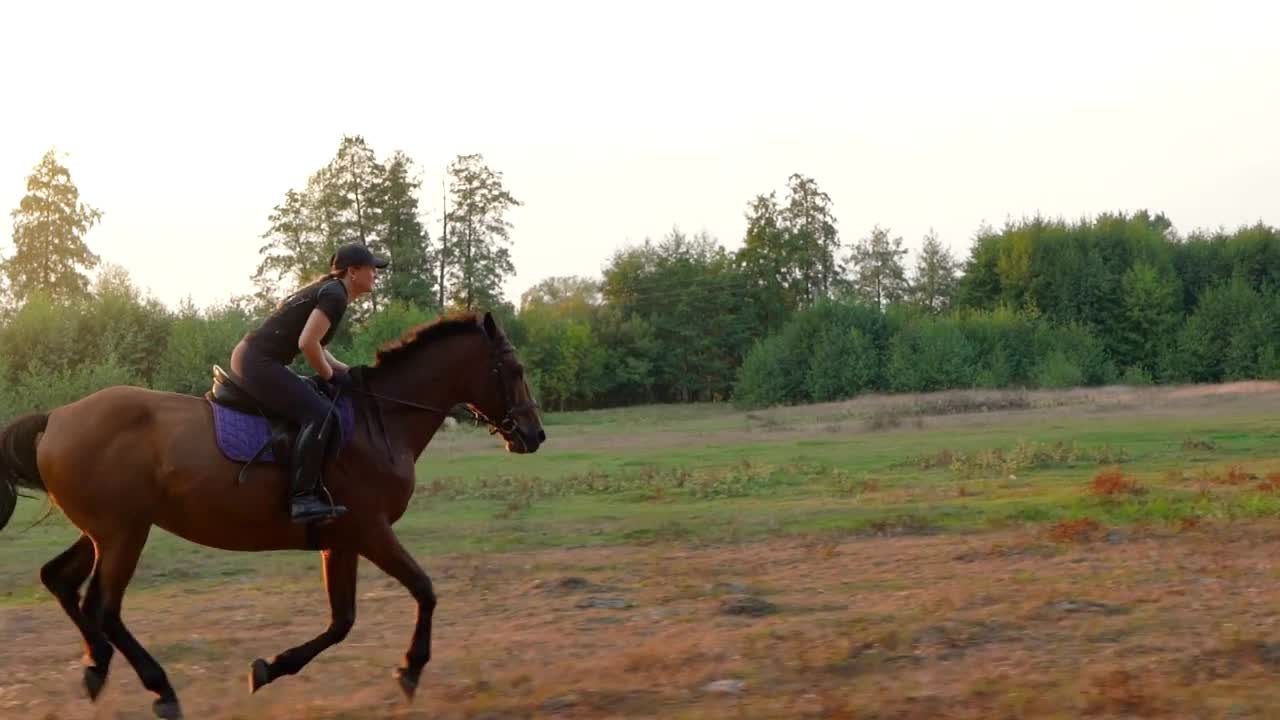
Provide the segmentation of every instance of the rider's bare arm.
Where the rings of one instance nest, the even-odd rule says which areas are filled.
[[[338,360],[329,352],[327,348],[323,348],[323,352],[326,359],[335,372],[346,372],[350,370],[350,366]]]
[[[329,380],[334,372],[334,367],[330,365],[327,353],[320,343],[330,326],[330,321],[327,315],[321,310],[317,309],[312,311],[299,337],[298,346],[308,363],[323,380]]]

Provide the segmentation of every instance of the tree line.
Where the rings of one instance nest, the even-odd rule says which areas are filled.
[[[515,271],[510,255],[508,210],[521,204],[504,186],[501,173],[490,168],[480,154],[460,155],[448,166],[450,204],[444,215],[440,233],[434,241],[421,219],[418,196],[422,184],[415,163],[407,154],[397,151],[381,161],[361,136],[343,136],[333,160],[310,175],[302,189],[290,189],[269,216],[260,263],[253,277],[258,305],[265,310],[288,293],[327,271],[330,255],[343,243],[358,242],[391,261],[372,297],[370,310],[376,314],[386,302],[408,303],[423,309],[491,307],[502,303],[501,282]]]
[[[493,309],[517,345],[544,407],[559,410],[660,402],[729,401],[746,406],[837,400],[868,391],[923,391],[965,387],[1060,387],[1107,383],[1209,382],[1241,378],[1280,377],[1277,319],[1280,315],[1280,231],[1261,222],[1237,229],[1180,233],[1158,212],[1108,213],[1072,221],[1034,217],[977,229],[964,259],[956,259],[931,230],[910,263],[902,236],[876,225],[852,242],[842,241],[832,201],[813,178],[792,174],[782,191],[761,193],[745,204],[746,229],[739,249],[730,252],[713,237],[678,230],[616,250],[597,277],[550,277],[527,290],[516,305],[501,298],[500,286],[512,272],[510,210],[520,204],[481,155],[459,155],[448,167],[447,209],[433,238],[419,208],[421,181],[413,160],[400,151],[380,159],[360,136],[346,136],[332,159],[284,195],[265,220],[261,262],[253,277],[255,292],[204,309],[187,302],[172,310],[138,292],[122,267],[102,266],[83,239],[103,214],[81,200],[68,170],[49,152],[28,178],[26,194],[12,213],[14,252],[0,263],[6,296],[0,325],[0,409],[5,415],[60,404],[107,384],[130,383],[194,395],[208,389],[210,364],[225,363],[233,344],[289,290],[325,271],[331,251],[344,242],[361,242],[393,261],[376,292],[333,341],[336,356],[369,363],[378,346],[449,308]]]

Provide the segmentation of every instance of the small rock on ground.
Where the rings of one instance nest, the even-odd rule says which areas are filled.
[[[745,685],[744,681],[735,679],[725,679],[711,682],[702,688],[705,692],[717,694],[737,694],[741,692],[745,689]]]
[[[612,590],[608,587],[594,583],[585,578],[576,576],[566,576],[547,583],[543,588],[544,593],[553,596],[561,596],[581,592],[600,592]],[[542,586],[541,581],[535,586]]]
[[[577,602],[574,607],[581,608],[624,609],[633,606],[630,602],[624,598],[618,597],[587,597]]]
[[[556,713],[577,706],[580,702],[578,696],[573,694],[568,694],[547,699],[541,706],[544,712],[551,713]]]
[[[732,582],[718,582],[708,587],[711,592],[717,594],[744,594],[748,592],[748,588],[743,584]]]
[[[777,606],[761,598],[753,596],[737,596],[739,597],[728,598],[721,602],[719,611],[723,614],[757,617],[767,615],[777,611]]]
[[[1085,612],[1100,613],[1106,615],[1116,615],[1130,612],[1130,608],[1122,606],[1087,600],[1064,599],[1050,603],[1046,606],[1047,610],[1069,613],[1078,613]]]

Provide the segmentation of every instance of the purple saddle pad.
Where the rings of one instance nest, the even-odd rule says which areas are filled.
[[[268,441],[271,431],[268,421],[262,416],[236,411],[207,399],[212,408],[216,440],[220,449],[228,459],[238,462],[247,462]],[[338,402],[340,437],[340,449],[349,442],[354,425],[354,410],[350,397],[342,396]],[[257,458],[261,462],[287,462],[288,458],[277,460],[269,447]]]

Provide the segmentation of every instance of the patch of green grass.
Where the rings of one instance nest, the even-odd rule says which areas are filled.
[[[1260,476],[1280,469],[1280,439],[1269,416],[1236,414],[1147,416],[1029,413],[993,422],[978,413],[940,427],[834,432],[794,412],[779,419],[791,432],[782,440],[763,422],[721,404],[552,414],[546,420],[550,440],[536,455],[508,455],[496,443],[476,451],[425,452],[418,467],[419,490],[396,531],[429,569],[432,555],[648,542],[718,543],[781,535],[844,534],[880,536],[976,531],[1089,517],[1107,526],[1141,523],[1176,523],[1186,518],[1228,520],[1280,516],[1280,492],[1268,492],[1249,482],[1221,486],[1210,481],[1227,466],[1240,465]],[[199,547],[155,529],[129,592],[282,579],[317,580],[319,561],[314,553],[231,553]],[[44,510],[43,500],[22,500],[9,528],[0,534],[0,603],[49,602],[37,576],[39,567],[70,545],[78,533],[58,514],[36,529],[20,531]],[[1089,492],[1090,480],[1105,464],[1120,463],[1142,488],[1142,493],[1101,498]],[[571,449],[557,450],[556,434],[582,439]],[[699,446],[686,441],[695,432],[708,440]]]
[[[543,416],[543,423],[548,433],[554,437],[553,431],[561,428],[569,432],[585,432],[608,433],[630,430],[653,431],[679,426],[683,429],[697,428],[702,430],[725,429],[739,426],[738,420],[741,416],[730,405],[722,403],[705,403],[685,405],[655,405],[613,409],[550,413]]]

